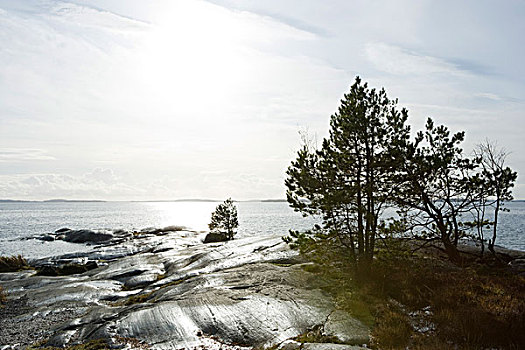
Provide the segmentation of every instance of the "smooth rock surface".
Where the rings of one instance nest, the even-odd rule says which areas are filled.
[[[26,307],[13,317],[17,325],[39,321],[43,326],[40,333],[49,338],[48,345],[57,346],[103,338],[113,341],[119,337],[135,338],[155,349],[191,349],[202,346],[209,348],[242,349],[279,344],[320,325],[342,339],[363,339],[368,331],[346,313],[334,312],[335,306],[333,300],[321,291],[312,287],[313,276],[303,270],[299,264],[283,267],[273,262],[300,262],[296,252],[290,250],[279,236],[259,236],[229,241],[224,243],[202,244],[203,234],[184,231],[160,231],[150,230],[119,242],[111,241],[95,247],[89,252],[32,261],[36,265],[96,262],[99,267],[79,275],[63,276],[37,276],[30,272],[0,275],[0,285],[10,292],[10,301],[23,300]],[[63,310],[66,322],[57,327],[57,322],[46,322],[57,310]],[[0,346],[18,340],[11,337],[7,341],[0,338]],[[338,345],[337,349],[355,349],[350,347],[343,348]],[[339,319],[342,327],[335,326]],[[19,341],[21,346],[30,344]]]
[[[367,344],[370,340],[369,329],[360,321],[352,317],[347,313],[340,310],[336,310],[330,314],[327,321],[324,325],[324,334],[328,336],[334,336],[338,338],[338,340],[344,343],[355,344]]]

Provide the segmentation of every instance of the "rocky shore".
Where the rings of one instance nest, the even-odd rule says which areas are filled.
[[[303,269],[305,263],[283,243],[279,235],[249,237],[222,243],[203,243],[206,234],[189,231],[174,226],[161,229],[148,229],[138,232],[73,230],[63,229],[40,239],[49,240],[63,239],[72,242],[93,244],[91,251],[30,261],[35,270],[0,274],[0,286],[8,292],[8,302],[0,311],[0,349],[21,348],[36,344],[59,347],[102,340],[115,347],[165,349],[245,349],[270,347],[282,349],[298,349],[302,344],[293,339],[311,330],[317,330],[334,344],[310,343],[302,345],[302,349],[357,349],[369,342],[369,330],[363,323],[337,308],[330,296],[315,288],[314,277]]]

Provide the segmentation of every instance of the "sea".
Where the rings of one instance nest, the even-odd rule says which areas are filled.
[[[184,226],[193,231],[205,231],[210,220],[211,214],[219,202],[186,201],[188,202],[0,202],[0,256],[21,255],[27,258],[39,258],[89,250],[90,246],[60,241],[46,242],[30,238],[38,235],[53,232],[60,228],[81,229],[122,229],[132,231],[152,227],[160,228],[172,225]],[[290,230],[306,230],[316,223],[316,218],[305,217],[294,211],[284,202],[237,202],[239,224],[237,237],[245,237],[272,234],[286,236]],[[509,211],[501,213],[497,244],[509,248],[525,251],[525,201],[514,201],[505,204]]]

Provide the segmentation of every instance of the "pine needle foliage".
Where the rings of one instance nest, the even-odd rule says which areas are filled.
[[[324,139],[319,149],[306,142],[287,171],[287,199],[291,207],[305,216],[314,215],[322,218],[322,224],[305,233],[293,232],[287,241],[302,245],[321,241],[334,243],[345,247],[357,270],[366,271],[372,262],[376,240],[380,227],[380,216],[387,204],[393,201],[394,190],[396,186],[393,169],[398,168],[404,146],[409,141],[410,129],[406,123],[408,116],[407,110],[397,108],[397,100],[388,99],[385,89],[378,90],[370,88],[357,77],[349,92],[345,94],[337,113],[331,116],[329,137]]]
[[[236,233],[238,225],[238,219],[237,208],[234,204],[232,199],[228,198],[222,203],[217,206],[211,217],[211,221],[208,226],[211,232],[213,232],[223,236],[228,240],[231,240]]]

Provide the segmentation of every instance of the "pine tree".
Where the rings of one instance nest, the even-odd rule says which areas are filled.
[[[395,187],[393,172],[401,158],[400,153],[409,139],[409,128],[406,124],[408,113],[404,108],[400,111],[396,108],[397,100],[390,100],[384,89],[379,90],[371,89],[357,77],[348,94],[345,94],[337,113],[331,116],[329,137],[323,140],[321,147],[317,150],[306,143],[298,153],[297,158],[288,169],[286,182],[288,203],[296,210],[306,215],[316,215],[322,217],[322,225],[304,233],[294,232],[288,240],[298,245],[319,242],[323,245],[332,244],[344,246],[358,272],[366,273],[372,262],[376,239],[380,225],[379,218],[387,203],[391,202]]]
[[[218,234],[222,236],[227,240],[231,240],[236,233],[236,230],[238,226],[238,220],[237,209],[233,202],[231,198],[229,198],[217,206],[215,210],[211,216],[211,221],[208,226],[211,232]]]

